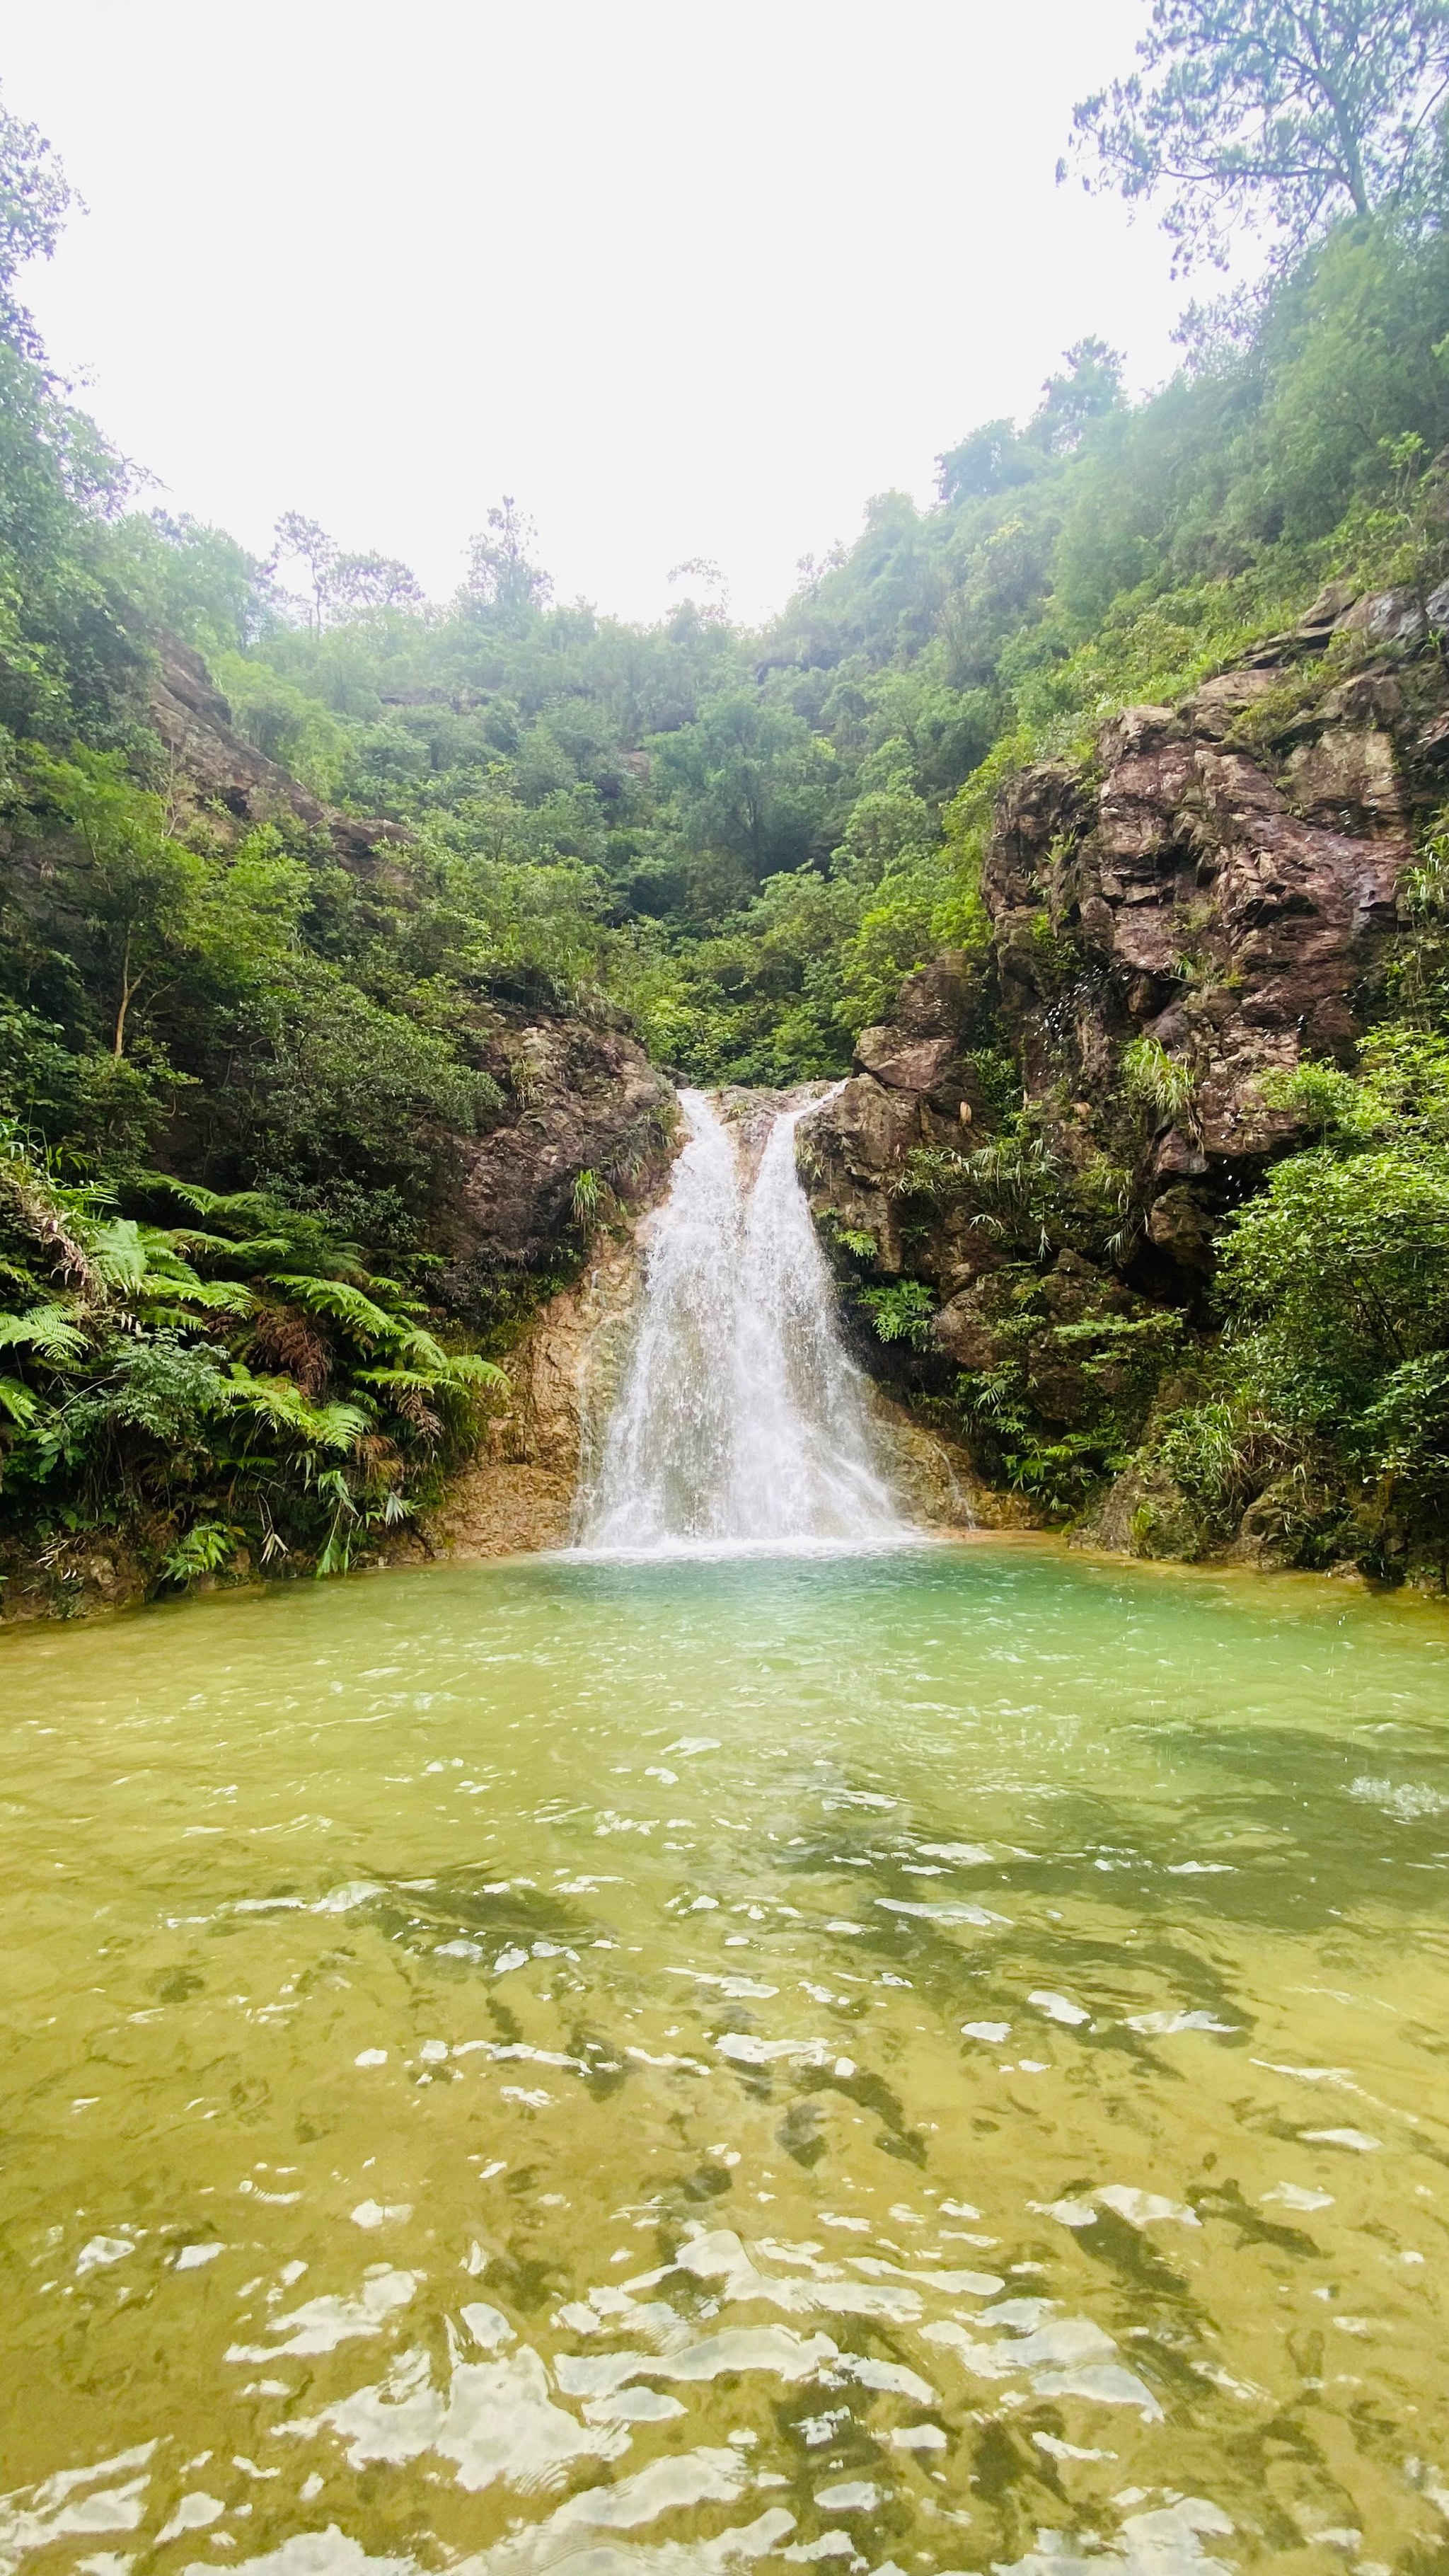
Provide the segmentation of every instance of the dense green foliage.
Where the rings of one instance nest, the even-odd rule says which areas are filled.
[[[268,1067],[300,1019],[357,1010],[382,1061],[398,1051],[414,1065],[386,1187],[421,1099],[442,1100],[459,996],[559,997],[629,1013],[659,1058],[698,1079],[782,1080],[843,1069],[854,1031],[886,1009],[900,977],[941,946],[981,935],[975,876],[995,784],[1024,756],[1082,746],[1112,705],[1183,689],[1301,602],[1328,571],[1413,571],[1421,470],[1449,437],[1449,242],[1387,221],[1341,226],[1275,291],[1246,346],[1220,345],[1145,404],[1124,400],[1114,355],[1094,340],[1073,349],[1025,429],[991,422],[942,455],[937,505],[879,496],[856,543],[813,570],[770,630],[746,635],[690,600],[649,630],[555,603],[514,504],[499,507],[451,604],[425,604],[401,565],[342,554],[308,521],[283,522],[278,563],[264,568],[216,530],[124,511],[118,468],[33,362],[9,348],[17,399],[4,406],[5,649],[0,712],[15,740],[6,792],[16,836],[46,846],[113,789],[108,841],[8,899],[9,994],[87,1069],[70,1077],[81,1134],[123,1006],[131,1091],[163,1102],[178,1072],[211,1087],[205,1040],[223,1014],[255,1073],[249,1125],[221,1142],[217,1178],[318,1177],[334,1165],[335,1121],[321,1103],[316,1151],[271,1134]],[[413,836],[390,892],[362,891],[301,835],[209,850],[193,821],[179,855],[143,727],[146,638],[161,626],[203,651],[249,739],[335,808],[394,819]]]
[[[812,571],[771,629],[747,636],[691,601],[653,630],[629,629],[580,605],[555,605],[510,503],[452,604],[347,605],[314,586],[290,609],[260,574],[218,674],[251,738],[333,801],[403,820],[468,914],[467,952],[434,948],[439,973],[514,968],[575,994],[603,990],[635,1019],[657,1056],[697,1079],[784,1080],[844,1069],[854,1031],[886,1010],[900,977],[943,945],[980,936],[976,873],[996,782],[1031,754],[1081,748],[1113,705],[1180,692],[1299,606],[1330,571],[1396,578],[1415,569],[1421,472],[1449,437],[1449,246],[1435,230],[1350,221],[1317,247],[1271,298],[1246,346],[1223,343],[1146,404],[1125,401],[1114,354],[1093,340],[1074,348],[1025,429],[991,422],[942,456],[936,506],[880,495],[857,542]],[[192,607],[173,590],[172,621],[203,645],[216,631],[214,587]],[[191,531],[171,552],[210,576],[209,540]]]
[[[6,1505],[40,1526],[64,1581],[71,1535],[110,1529],[145,1547],[164,1578],[184,1581],[247,1556],[265,1566],[298,1551],[321,1572],[343,1569],[370,1534],[397,1526],[469,1441],[473,1391],[500,1378],[485,1359],[446,1353],[422,1321],[422,1300],[365,1267],[360,1253],[326,1224],[255,1192],[225,1196],[158,1177],[149,1194],[188,1210],[191,1222],[167,1227],[116,1214],[103,1184],[62,1184],[9,1123],[0,1127],[0,1400]]]
[[[405,1510],[466,1429],[468,1374],[425,1331],[429,1209],[463,1137],[505,1112],[494,1049],[499,1009],[572,1010],[635,1027],[659,1062],[697,1080],[777,1083],[844,1070],[856,1031],[886,1013],[902,977],[945,945],[982,945],[979,864],[997,787],[1027,757],[1083,750],[1114,706],[1178,694],[1295,611],[1328,574],[1410,580],[1443,551],[1434,458],[1449,440],[1449,253],[1428,158],[1325,233],[1334,187],[1284,218],[1297,252],[1243,330],[1197,328],[1191,363],[1150,400],[1127,401],[1116,355],[1094,338],[1071,349],[1028,423],[986,422],[943,453],[932,507],[889,492],[759,634],[690,599],[649,629],[556,601],[515,503],[491,510],[456,597],[429,604],[403,564],[341,550],[316,523],[289,514],[264,565],[220,531],[132,507],[125,469],[50,373],[9,280],[54,238],[66,191],[38,138],[0,113],[0,1099],[6,1128],[0,1330],[14,1361],[0,1434],[0,1527],[49,1536],[150,1513],[176,1570],[221,1544],[339,1563],[359,1530]],[[1432,1044],[1449,1023],[1442,907],[1432,852],[1395,1004],[1428,1053],[1377,1053],[1308,1162],[1289,1162],[1237,1228],[1223,1270],[1238,1326],[1228,1378],[1199,1407],[1202,1442],[1298,1462],[1350,1412],[1353,1473],[1432,1496],[1442,1483],[1444,1137]],[[333,811],[395,826],[367,865],[346,860],[332,831],[285,814],[246,829],[172,775],[147,712],[159,636],[203,654],[243,736]],[[1035,1257],[1062,1186],[1027,1113],[1010,1117],[976,1173]],[[1120,1334],[1102,1371],[1133,1391],[1058,1469],[1059,1500],[1116,1464],[1145,1379]],[[1388,85],[1432,90],[1441,13],[1415,5],[1384,37]],[[1039,1481],[1015,1383],[973,1396],[1023,1482]],[[1370,1205],[1391,1207],[1402,1268],[1365,1288],[1354,1229]],[[1131,1238],[1116,1173],[1075,1216],[1108,1262]],[[918,1297],[872,1287],[874,1329],[911,1348],[929,1325]],[[214,1194],[205,1235],[176,1230],[156,1172]],[[1140,1049],[1124,1069],[1124,1099],[1152,1103],[1180,1070]],[[1254,10],[1172,4],[1155,21],[1173,39]],[[1209,1516],[1247,1471],[1197,1474]],[[1382,81],[1363,106],[1386,170]],[[585,1173],[574,1196],[581,1230],[596,1214]]]
[[[1444,983],[1433,1027],[1388,1024],[1366,1042],[1356,1075],[1312,1064],[1277,1085],[1276,1099],[1305,1113],[1321,1141],[1276,1165],[1263,1192],[1236,1215],[1222,1246],[1218,1291],[1230,1324],[1201,1398],[1168,1418],[1153,1454],[1196,1514],[1200,1544],[1230,1535],[1246,1504],[1257,1500],[1262,1530],[1308,1563],[1347,1553],[1389,1571],[1396,1550],[1419,1545],[1441,1561],[1449,1528],[1449,983]]]

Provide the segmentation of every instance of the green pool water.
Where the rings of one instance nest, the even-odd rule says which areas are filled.
[[[0,2161],[0,2569],[265,2568],[282,2576],[393,2576],[460,2565],[494,2576],[718,2576],[735,2567],[921,2571],[1434,2570],[1449,2567],[1449,1973],[1449,1616],[1325,1583],[1098,1564],[1033,1540],[869,1554],[625,1565],[542,1559],[240,1595],[0,1639],[4,2146]]]

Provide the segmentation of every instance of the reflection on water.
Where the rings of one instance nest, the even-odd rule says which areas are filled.
[[[401,2576],[465,2562],[490,2576],[717,2576],[840,2560],[852,2571],[1204,2576],[1235,2568],[1426,2572],[1449,2565],[1449,2392],[1441,2324],[1449,2195],[1444,1867],[1449,1854],[1449,1621],[1424,1605],[1069,1560],[1047,1545],[995,1543],[837,1560],[510,1564],[239,1598],[3,1641],[3,1791],[10,1829],[0,1928],[6,2019],[0,2570],[254,2567],[283,2576]]]

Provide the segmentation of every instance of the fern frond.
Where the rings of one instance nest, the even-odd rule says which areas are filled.
[[[412,1330],[352,1284],[341,1280],[304,1274],[267,1274],[270,1284],[281,1289],[305,1309],[339,1323],[363,1346],[401,1347]]]
[[[290,1379],[254,1377],[241,1363],[234,1363],[231,1375],[220,1390],[223,1409],[248,1413],[275,1429],[287,1431],[309,1448],[337,1452],[346,1452],[371,1426],[371,1416],[360,1406],[339,1401],[320,1407],[313,1406]]]
[[[65,1368],[74,1364],[87,1349],[87,1336],[74,1319],[72,1310],[57,1304],[47,1304],[18,1315],[0,1315],[0,1348],[24,1348],[52,1367]]]
[[[169,1306],[188,1306],[239,1316],[249,1315],[255,1310],[256,1299],[252,1291],[239,1281],[203,1281],[194,1277],[185,1282],[148,1274],[142,1282],[142,1295],[153,1304]]]
[[[31,1427],[41,1408],[41,1397],[19,1381],[8,1377],[0,1377],[0,1407],[17,1427],[23,1430]]]
[[[501,1366],[475,1353],[463,1353],[447,1356],[447,1377],[448,1381],[502,1390],[510,1388],[511,1382],[506,1371]]]

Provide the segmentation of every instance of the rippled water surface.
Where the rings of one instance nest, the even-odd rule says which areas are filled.
[[[1449,2567],[1449,2094],[1444,1892],[1449,1843],[1449,1619],[1425,1604],[1072,1560],[1047,1544],[991,1542],[878,1556],[631,1565],[535,1561],[290,1589],[1,1640],[3,2086],[0,2567],[396,2576],[468,2562],[489,2576],[710,2576],[738,2565],[1212,2576],[1231,2568],[1427,2570]]]

